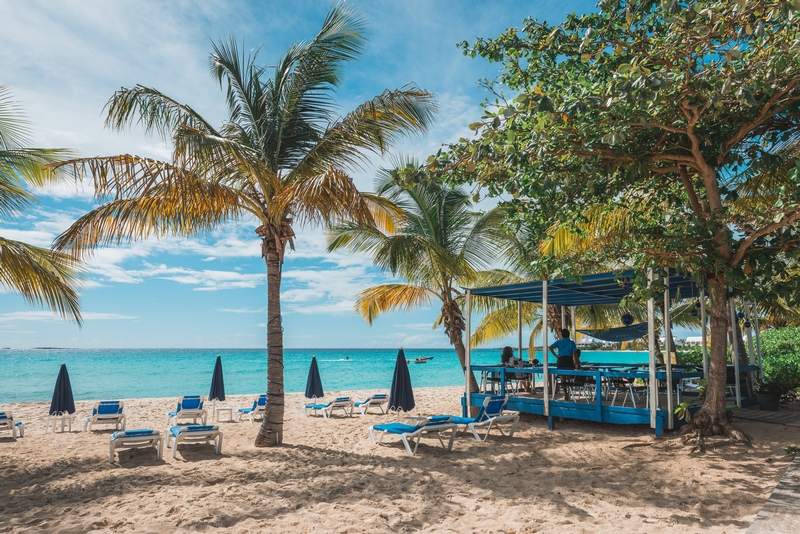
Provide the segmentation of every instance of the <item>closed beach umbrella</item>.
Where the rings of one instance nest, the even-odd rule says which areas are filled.
[[[216,361],[212,377],[209,396],[209,400],[218,401],[225,401],[225,392],[221,359],[221,355],[217,355]]]
[[[60,415],[66,413],[71,414],[76,412],[72,390],[69,377],[66,366],[63,362],[56,381],[54,392],[50,406],[49,415]]]
[[[389,396],[388,409],[391,410],[409,412],[415,407],[413,392],[410,376],[403,349],[401,348],[398,353]]]
[[[324,394],[320,375],[315,355],[313,356],[308,375],[305,393],[305,397],[310,399],[315,398],[322,398]]]

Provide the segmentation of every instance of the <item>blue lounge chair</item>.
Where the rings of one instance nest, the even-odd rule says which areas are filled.
[[[416,424],[393,423],[373,425],[368,430],[370,439],[373,444],[376,444],[374,433],[380,432],[380,438],[377,443],[381,443],[383,438],[387,434],[399,435],[406,449],[409,454],[414,455],[416,451],[422,436],[428,434],[435,433],[442,447],[449,451],[451,451],[457,430],[457,424],[453,423],[450,416],[435,416],[423,419]],[[449,442],[446,446],[443,437],[443,433],[450,430]],[[411,448],[411,442],[414,442],[414,449]]]
[[[92,424],[114,424],[116,430],[125,430],[125,416],[123,413],[123,403],[120,401],[101,401],[92,409],[92,415],[84,420],[84,431],[91,431]]]
[[[157,451],[157,456],[158,460],[162,460],[163,443],[159,431],[150,429],[138,429],[134,430],[124,430],[115,432],[109,436],[109,451],[111,464],[113,463],[115,450],[119,448],[134,448],[155,447]]]
[[[221,454],[223,434],[217,425],[188,425],[186,426],[173,426],[169,428],[167,446],[172,448],[172,457],[175,458],[177,446],[179,442],[201,442],[209,443],[213,440],[215,444],[216,454]]]
[[[451,416],[451,422],[457,425],[464,425],[470,429],[476,440],[483,442],[487,439],[492,428],[497,428],[501,435],[506,435],[499,425],[505,423],[510,423],[511,427],[508,436],[512,437],[519,419],[519,414],[503,414],[508,397],[500,396],[492,396],[485,398],[482,407],[475,418]],[[484,426],[488,427],[485,434],[481,437],[477,429]]]
[[[388,403],[388,394],[373,394],[364,401],[362,402],[356,402],[354,406],[359,409],[362,415],[366,415],[368,412],[370,407],[377,407],[381,412],[385,414],[386,412],[383,406]]]
[[[340,410],[349,417],[351,417],[354,409],[354,403],[350,397],[340,397],[326,404],[309,404],[304,406],[304,415],[307,417],[309,413],[321,412],[325,419],[329,418],[334,410]]]
[[[203,407],[204,400],[204,396],[184,396],[178,398],[177,410],[167,413],[166,423],[170,425],[170,420],[177,425],[179,419],[192,419],[192,423],[196,425],[197,419],[200,419],[204,425],[206,421],[206,411]]]
[[[15,421],[11,412],[0,412],[0,430],[7,430],[11,432],[13,439],[17,440],[17,437],[24,437],[25,426],[23,422]]]
[[[252,407],[245,408],[241,408],[237,410],[237,421],[239,421],[242,415],[248,415],[251,423],[253,422],[254,418],[259,415],[264,416],[267,397],[267,394],[261,394],[257,399],[253,401]]]

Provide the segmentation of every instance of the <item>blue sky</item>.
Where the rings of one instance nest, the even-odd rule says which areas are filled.
[[[260,60],[269,65],[293,43],[314,36],[331,4],[327,1],[217,1],[213,2],[99,1],[70,2],[0,0],[0,19],[4,20],[0,41],[0,84],[9,86],[24,108],[38,146],[73,148],[83,156],[129,153],[168,159],[170,150],[160,139],[145,137],[138,129],[122,134],[104,130],[102,108],[116,89],[140,84],[154,87],[197,110],[217,125],[225,115],[224,95],[208,73],[209,42],[232,35],[249,48],[261,46]],[[81,329],[47,311],[28,307],[17,295],[0,289],[0,347],[263,347],[266,294],[264,265],[252,224],[244,220],[195,239],[150,240],[99,250],[90,262],[81,300],[85,323]],[[424,158],[446,143],[471,134],[466,125],[479,118],[485,95],[477,80],[497,74],[497,65],[464,57],[455,44],[478,36],[493,37],[531,16],[557,23],[569,12],[592,11],[594,1],[360,1],[351,2],[366,15],[371,37],[363,60],[347,65],[338,98],[344,113],[380,92],[412,82],[437,94],[440,110],[437,123],[427,136],[404,142],[396,151]],[[358,291],[389,279],[362,256],[326,253],[323,231],[301,227],[296,251],[287,256],[282,289],[286,347],[446,347],[448,341],[442,330],[430,330],[439,307],[382,316],[370,327],[351,310]],[[13,222],[0,222],[0,235],[44,246],[92,206],[90,186],[64,185],[40,192],[40,206]],[[352,173],[360,189],[371,190],[373,174],[382,161],[374,157],[374,167]]]

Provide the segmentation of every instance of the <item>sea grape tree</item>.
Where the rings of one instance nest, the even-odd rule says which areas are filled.
[[[573,15],[557,26],[528,18],[522,30],[510,29],[498,37],[461,44],[465,54],[502,64],[498,78],[484,82],[497,98],[485,106],[485,118],[471,126],[477,138],[463,141],[430,163],[464,182],[474,182],[492,195],[511,194],[519,218],[543,243],[557,227],[585,239],[614,236],[601,247],[583,248],[580,258],[544,257],[540,266],[545,271],[579,272],[587,264],[623,262],[643,267],[673,267],[692,274],[708,288],[712,301],[710,324],[713,343],[706,401],[690,425],[707,433],[744,437],[729,426],[725,407],[727,299],[736,293],[753,297],[771,289],[757,282],[778,279],[796,286],[797,278],[783,275],[798,252],[800,211],[800,164],[795,147],[800,134],[800,0],[602,0],[596,13]],[[612,221],[587,227],[589,219]]]

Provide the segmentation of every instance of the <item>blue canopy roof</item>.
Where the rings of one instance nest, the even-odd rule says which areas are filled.
[[[548,283],[548,305],[576,306],[610,304],[619,304],[622,299],[632,291],[631,281],[636,273],[632,270],[607,273],[584,276],[580,283],[565,279],[556,279]],[[527,302],[542,302],[542,280],[520,284],[470,289],[472,295]],[[673,274],[669,278],[669,289],[671,298],[675,299],[678,294],[683,298],[699,296],[700,290],[689,277]]]
[[[586,330],[578,329],[577,332],[582,333],[597,339],[605,341],[616,342],[628,341],[641,338],[647,335],[648,327],[648,323],[640,323],[635,325],[612,328],[601,330]]]

